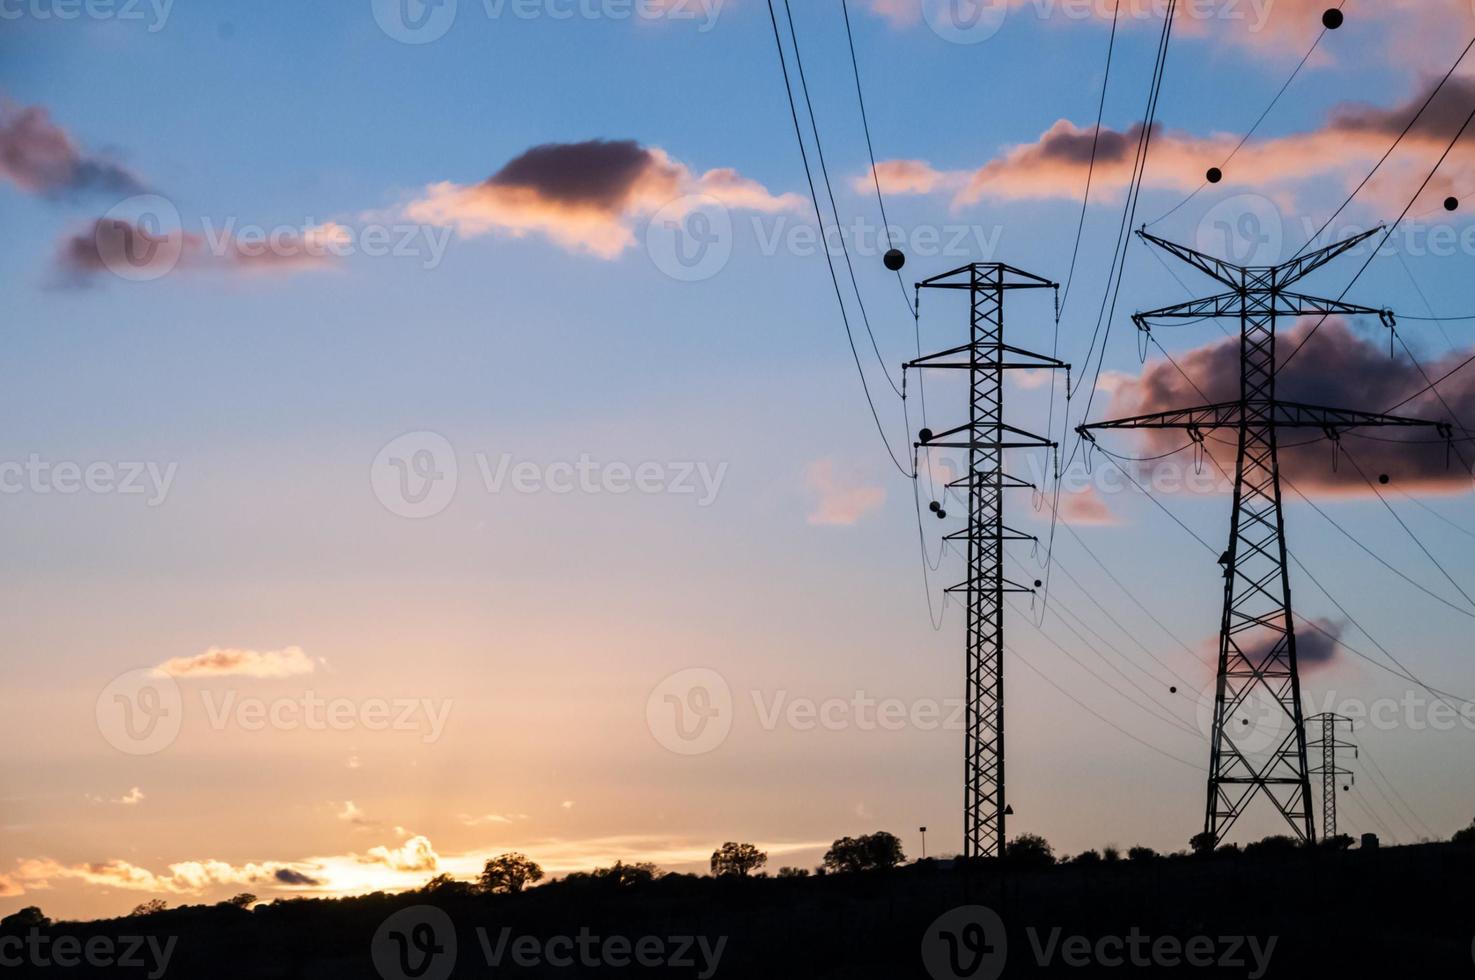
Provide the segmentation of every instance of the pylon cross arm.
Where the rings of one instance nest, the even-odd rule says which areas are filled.
[[[1377,316],[1386,324],[1393,318],[1390,311],[1332,299],[1276,290],[1270,300],[1247,307],[1246,296],[1238,292],[1228,292],[1191,300],[1135,314],[1132,319],[1141,328],[1150,320],[1224,318],[1238,318],[1247,314],[1257,318],[1309,316],[1320,315]],[[1252,292],[1255,297],[1271,297],[1269,292]]]
[[[1448,428],[1445,422],[1349,409],[1335,408],[1282,400],[1271,401],[1227,402],[1081,425],[1076,432],[1089,439],[1094,431],[1128,429],[1181,429],[1197,431],[1219,428],[1236,428],[1246,424],[1279,428],[1317,428],[1333,432],[1360,427],[1419,427]]]

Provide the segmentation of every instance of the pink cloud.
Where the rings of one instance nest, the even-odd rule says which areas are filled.
[[[611,260],[635,244],[636,222],[668,207],[699,207],[698,198],[709,198],[729,208],[769,213],[801,209],[805,200],[794,194],[773,195],[760,184],[726,167],[697,174],[659,148],[646,148],[631,140],[588,142],[538,145],[511,160],[489,179],[471,186],[442,181],[428,186],[420,197],[405,207],[405,215],[412,221],[453,228],[466,237],[495,233],[518,237],[539,233],[566,249]]]
[[[1063,495],[1059,507],[1059,514],[1069,523],[1079,526],[1109,526],[1121,523],[1119,519],[1110,509],[1094,488],[1088,487],[1083,490]]]
[[[1406,357],[1390,358],[1385,339],[1358,335],[1343,320],[1332,318],[1311,334],[1317,320],[1304,318],[1279,338],[1282,359],[1310,335],[1305,347],[1279,375],[1278,397],[1322,406],[1383,411],[1427,385],[1419,371]],[[1109,379],[1110,407],[1101,418],[1119,418],[1205,404],[1238,400],[1240,345],[1238,337],[1223,337],[1175,357],[1192,384],[1166,359],[1150,359],[1136,379],[1118,375]],[[1409,435],[1385,431],[1375,441],[1345,435],[1345,446],[1370,480],[1387,473],[1395,487],[1426,493],[1464,493],[1472,489],[1472,480],[1456,459],[1447,458],[1446,449],[1431,429]],[[1344,464],[1333,470],[1329,442],[1309,432],[1285,436],[1280,454],[1281,470],[1303,489],[1349,495],[1372,494],[1356,468]],[[1183,431],[1145,430],[1137,433],[1098,433],[1098,439],[1134,440],[1146,457],[1179,449],[1188,441]],[[1459,419],[1475,418],[1475,373],[1456,374],[1438,389]],[[1435,393],[1426,392],[1396,410],[1398,415],[1435,421],[1453,421]],[[1439,378],[1473,353],[1466,349],[1423,361],[1429,378]],[[1232,430],[1216,434],[1231,445],[1209,442],[1209,450],[1231,474],[1235,450]],[[1300,448],[1293,444],[1308,438],[1314,440]]]
[[[833,460],[827,458],[812,462],[806,468],[804,475],[805,486],[817,500],[807,519],[809,524],[827,526],[847,526],[855,524],[865,515],[879,508],[884,502],[886,494],[884,488],[861,485],[856,478],[839,470]]]
[[[53,197],[89,191],[131,194],[143,190],[140,181],[119,164],[83,151],[66,131],[52,122],[46,109],[39,106],[22,107],[0,100],[0,176],[25,192]]]
[[[1014,146],[974,170],[941,171],[922,160],[886,160],[875,167],[884,189],[893,194],[951,193],[955,207],[964,207],[985,200],[1078,199],[1085,186],[1094,151],[1093,199],[1103,203],[1119,199],[1131,183],[1137,148],[1144,131],[1140,123],[1121,130],[1103,128],[1097,140],[1093,124],[1080,125],[1061,118],[1033,142]],[[1369,171],[1428,98],[1435,81],[1428,82],[1403,101],[1389,107],[1350,102],[1333,108],[1319,129],[1246,143],[1224,171],[1224,187],[1242,186],[1260,189],[1302,181],[1331,180],[1349,190]],[[1436,154],[1446,148],[1475,102],[1475,78],[1453,77],[1432,100],[1395,155],[1384,164],[1361,197],[1370,203],[1401,208],[1426,173]],[[1195,135],[1155,127],[1143,186],[1186,193],[1202,186],[1206,169],[1228,158],[1240,137],[1232,134]],[[1429,207],[1456,187],[1475,182],[1475,141],[1460,142],[1416,208]]]

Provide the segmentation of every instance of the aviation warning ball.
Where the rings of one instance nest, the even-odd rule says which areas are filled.
[[[884,254],[883,263],[888,270],[895,272],[901,270],[905,264],[906,259],[904,254],[900,249],[891,248]]]
[[[1323,25],[1329,30],[1335,30],[1341,27],[1344,22],[1344,17],[1343,12],[1339,9],[1332,8],[1325,11],[1322,17]]]
[[[940,519],[945,519],[947,515],[945,510],[941,509],[936,511],[936,516]]]
[[[1223,178],[1223,173],[1221,169],[1217,167],[1210,167],[1206,174],[1206,178],[1209,183],[1218,184]]]
[[[1034,587],[1039,588],[1043,586],[1042,580],[1036,579],[1034,582]]]
[[[1390,478],[1388,474],[1381,474],[1379,477],[1379,484],[1386,485],[1390,482]]]
[[[933,437],[933,431],[929,428],[922,428],[919,433],[919,440],[923,443],[927,443],[931,441]]]
[[[929,510],[934,513],[938,513],[941,509],[941,504],[937,501],[932,501],[929,505]]]
[[[1455,211],[1460,207],[1460,202],[1458,198],[1452,196],[1445,199],[1444,204],[1445,210],[1451,212]]]
[[[1175,686],[1170,686],[1170,694],[1176,694],[1179,689]]]

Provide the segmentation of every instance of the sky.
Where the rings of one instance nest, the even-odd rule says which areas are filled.
[[[440,872],[469,878],[490,855],[522,850],[554,875],[628,859],[699,871],[723,840],[755,841],[780,865],[813,866],[835,837],[890,829],[914,855],[954,853],[961,843],[963,610],[941,591],[963,577],[940,537],[961,527],[961,500],[928,514],[934,483],[961,464],[938,453],[916,484],[889,460],[857,375],[816,224],[766,4],[753,0],[452,0],[329,4],[0,0],[0,285],[7,356],[0,360],[0,616],[8,666],[0,733],[11,746],[0,803],[0,914],[31,904],[64,919],[120,914],[154,897],[173,904],[413,888]],[[876,169],[873,181],[839,0],[792,11],[830,187],[807,143],[858,354],[886,438],[908,472],[921,399],[898,400],[903,360],[963,341],[967,309],[953,294],[927,294],[913,323],[910,283],[974,261],[1004,261],[1065,285],[1058,335],[1049,290],[1009,297],[1009,341],[1073,362],[1071,402],[1041,373],[1013,377],[1006,396],[1015,425],[1053,432],[1069,457],[1048,596],[1015,596],[1006,628],[1011,832],[1043,833],[1061,852],[1139,844],[1176,851],[1201,827],[1212,677],[1230,499],[1214,476],[1234,450],[1116,433],[1087,453],[1068,427],[1233,394],[1236,344],[1210,322],[1155,326],[1148,348],[1129,315],[1221,291],[1218,283],[1134,240],[1113,311],[1107,284],[1160,35],[1162,4],[1122,3],[1099,139],[1093,139],[1112,21],[1109,2],[1002,0],[969,21],[940,0],[850,0]],[[1395,311],[1407,354],[1375,316],[1280,324],[1305,350],[1284,385],[1307,400],[1384,412],[1468,357],[1470,322],[1411,319],[1475,313],[1465,286],[1475,241],[1475,150],[1463,139],[1417,192],[1475,104],[1475,61],[1463,62],[1394,152],[1363,182],[1475,33],[1464,0],[1347,0],[1343,27],[1320,36],[1324,0],[1204,0],[1182,6],[1174,27],[1134,224],[1245,265],[1289,259],[1355,191],[1317,244],[1407,215],[1376,256],[1365,245],[1297,287]],[[1296,609],[1320,628],[1302,635],[1306,709],[1358,716],[1341,829],[1410,842],[1470,823],[1475,685],[1466,651],[1475,585],[1469,479],[1444,450],[1349,438],[1340,459],[1325,439],[1286,452],[1286,514]],[[1475,410],[1475,375],[1456,375],[1398,410],[1442,421]],[[963,389],[932,378],[926,423],[940,430],[962,422]],[[1048,498],[1022,491],[1010,500],[1011,524],[1049,540]],[[1180,451],[1139,471],[1157,502],[1122,480],[1104,450],[1131,457]],[[1010,577],[1043,578],[1044,543],[1011,548]],[[907,286],[884,270],[879,182]],[[830,193],[876,345],[873,351],[833,229]],[[1262,809],[1234,829],[1241,841],[1279,830]],[[1019,452],[1010,466],[1048,484],[1046,458]],[[1304,66],[1243,148],[1234,149],[1305,56]],[[780,6],[791,83],[808,117]],[[1088,169],[1093,183],[1071,275]],[[1377,495],[1357,470],[1391,479]]]

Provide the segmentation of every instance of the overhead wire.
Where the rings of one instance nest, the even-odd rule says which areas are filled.
[[[829,249],[823,250],[848,342],[860,379],[864,395],[877,430],[892,462],[904,476],[910,476],[892,447],[871,394],[865,372],[859,355],[839,279]],[[796,104],[773,0],[768,0],[768,8],[793,124],[817,220],[823,232],[824,222]]]
[[[824,154],[819,124],[810,95],[797,36],[796,26],[788,0],[783,0],[797,70],[801,85],[801,89],[812,129],[818,163],[833,215],[835,229],[863,323],[882,372],[895,394],[900,397],[901,391],[892,378],[877,344],[864,303],[844,233]],[[820,235],[823,249],[828,253],[823,223],[821,220]]]
[[[1223,171],[1263,123],[1305,67],[1326,36],[1328,29],[1323,28],[1282,86],[1246,133],[1242,136],[1231,152],[1218,166]],[[1210,184],[1207,180],[1171,209],[1147,224],[1147,228],[1156,225],[1178,211],[1189,203]],[[1345,6],[1346,0],[1341,0],[1336,9],[1340,10]]]

